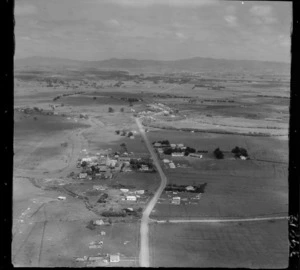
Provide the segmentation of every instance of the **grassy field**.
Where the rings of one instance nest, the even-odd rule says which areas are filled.
[[[180,218],[213,217],[239,217],[273,215],[286,215],[288,208],[288,195],[287,164],[275,163],[252,160],[243,161],[234,159],[231,153],[225,153],[225,160],[218,160],[214,158],[212,151],[219,146],[221,150],[229,151],[237,145],[246,148],[251,159],[259,159],[283,162],[287,162],[287,142],[268,138],[256,138],[240,136],[226,136],[207,134],[200,134],[181,132],[163,131],[161,132],[153,131],[148,133],[151,141],[169,139],[171,143],[183,143],[193,148],[210,151],[206,155],[204,152],[202,160],[188,157],[178,158],[166,157],[171,159],[177,164],[181,160],[188,162],[189,168],[179,168],[173,169],[165,168],[166,175],[170,184],[182,184],[191,185],[207,183],[207,187],[198,204],[181,205],[163,204],[157,204],[151,216],[160,219],[175,217]]]
[[[203,268],[208,267],[245,268],[286,268],[288,264],[288,238],[287,221],[276,221],[274,222],[246,222],[238,224],[234,223],[224,224],[225,223],[213,224],[154,224],[150,225],[151,267],[199,267]]]

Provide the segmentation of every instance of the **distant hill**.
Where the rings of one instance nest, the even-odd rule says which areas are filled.
[[[259,74],[260,73],[286,74],[289,75],[290,71],[290,64],[278,62],[273,62],[249,60],[236,60],[218,59],[197,57],[186,59],[170,61],[148,60],[124,59],[118,59],[114,58],[100,61],[84,61],[56,58],[39,57],[38,56],[15,60],[15,69],[21,69],[56,68],[58,69],[63,68],[88,69],[90,68],[95,69],[102,69],[125,70],[140,72],[179,72],[183,71],[194,72],[246,72]]]

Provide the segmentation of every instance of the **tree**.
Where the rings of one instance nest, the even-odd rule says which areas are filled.
[[[127,133],[129,134],[127,135],[128,137],[133,136],[133,133],[131,131]]]
[[[113,113],[114,111],[114,109],[110,107],[109,106],[108,111],[109,113]]]
[[[93,96],[93,100],[96,100],[98,98],[94,97]]]
[[[217,147],[214,151],[214,154],[217,159],[223,159],[224,157],[224,155],[222,151],[218,148]]]
[[[122,108],[121,107],[120,112],[124,112],[124,108]]]

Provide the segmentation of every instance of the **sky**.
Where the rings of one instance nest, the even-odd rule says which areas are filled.
[[[101,60],[113,58],[131,58],[138,59],[171,60],[200,57],[246,60],[253,60],[290,62],[290,41],[292,17],[292,2],[254,1],[185,0],[15,0],[15,22],[16,49],[15,58],[23,58],[32,56],[55,57],[79,60]]]

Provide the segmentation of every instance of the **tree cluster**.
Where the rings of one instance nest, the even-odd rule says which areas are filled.
[[[223,159],[224,157],[224,155],[222,151],[218,148],[217,147],[214,151],[214,154],[217,159]]]
[[[248,154],[246,149],[236,146],[231,152],[235,154],[235,157],[238,157],[243,156],[248,157]]]

